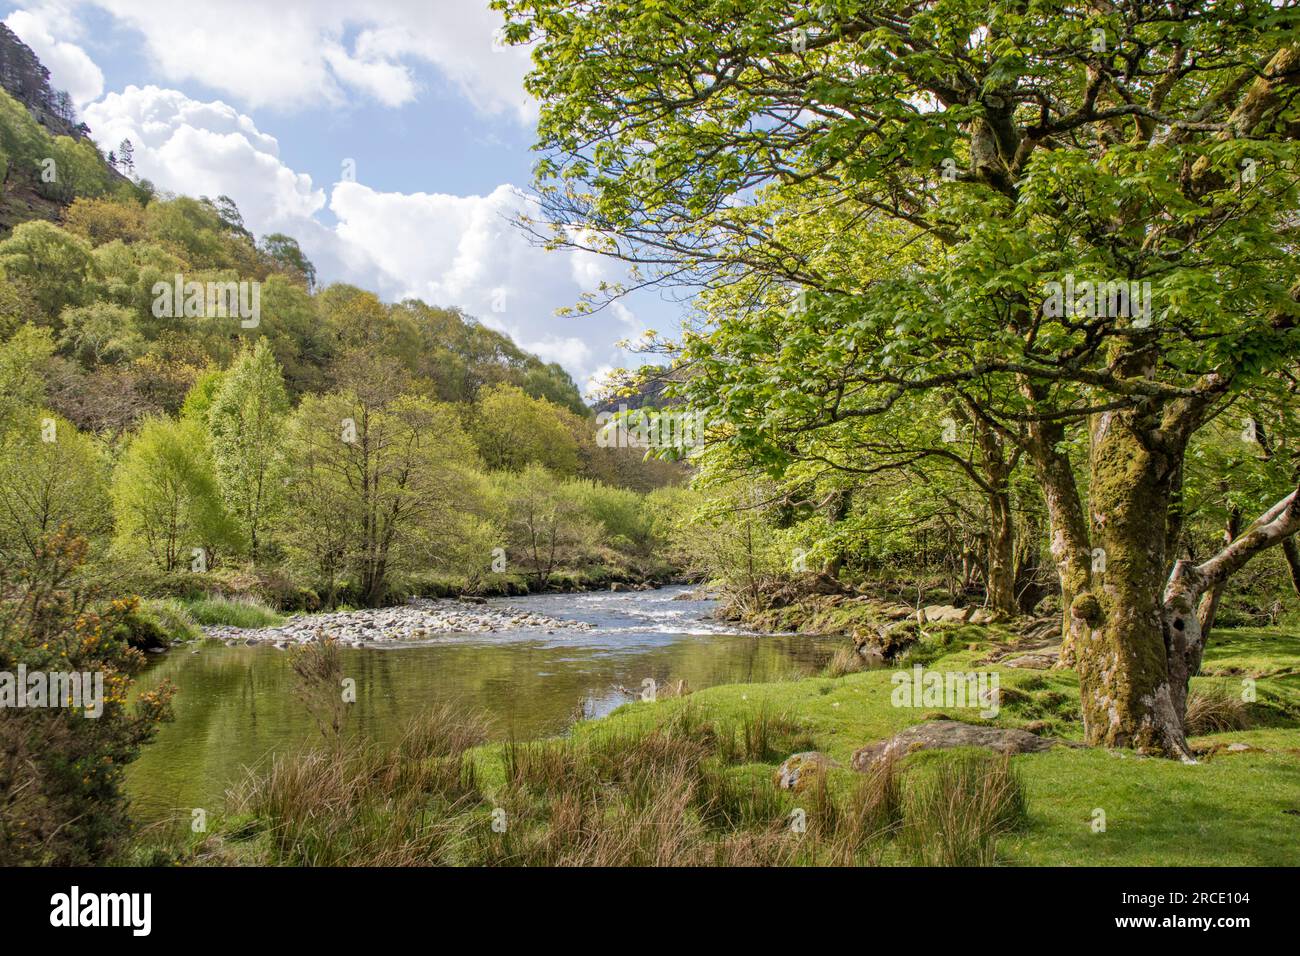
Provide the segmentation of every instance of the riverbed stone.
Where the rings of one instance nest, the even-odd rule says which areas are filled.
[[[293,616],[285,624],[259,629],[243,629],[227,626],[204,627],[205,636],[223,641],[229,645],[270,643],[280,645],[309,642],[327,636],[354,647],[428,639],[432,636],[495,632],[503,629],[538,630],[556,634],[593,629],[589,622],[562,620],[504,605],[466,603],[452,600],[415,599],[399,607]]]

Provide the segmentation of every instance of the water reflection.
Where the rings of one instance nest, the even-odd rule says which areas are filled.
[[[662,683],[684,679],[693,690],[722,683],[757,682],[819,671],[835,648],[833,641],[799,636],[763,636],[729,633],[708,619],[709,602],[671,600],[681,589],[588,595],[541,595],[507,602],[545,614],[591,621],[596,629],[574,633],[506,632],[473,637],[453,636],[418,646],[344,650],[344,673],[356,681],[357,701],[349,710],[349,732],[380,740],[391,739],[404,721],[437,702],[453,700],[491,715],[495,737],[524,739],[561,733],[577,718],[603,716],[630,698],[615,688],[639,689],[646,677]],[[178,687],[175,722],[164,726],[157,739],[129,770],[128,783],[137,816],[148,821],[183,813],[194,807],[220,808],[225,789],[240,778],[245,768],[320,738],[316,725],[297,699],[286,653],[272,647],[213,647],[175,650],[149,670],[139,684],[142,689],[169,677]]]

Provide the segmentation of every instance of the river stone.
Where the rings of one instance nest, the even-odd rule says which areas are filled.
[[[1023,730],[974,725],[952,720],[939,720],[909,727],[890,738],[861,748],[854,752],[851,763],[854,770],[866,772],[881,758],[890,755],[902,756],[921,750],[978,747],[1009,755],[1046,751],[1060,741],[1038,737]]]
[[[781,763],[774,775],[774,781],[778,788],[800,793],[813,783],[819,775],[824,774],[829,768],[841,766],[827,755],[816,751],[808,751],[794,754]]]

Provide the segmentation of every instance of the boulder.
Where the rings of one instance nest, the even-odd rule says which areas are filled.
[[[976,725],[950,720],[939,720],[912,726],[887,739],[858,749],[853,755],[851,765],[857,771],[866,772],[880,759],[890,755],[901,756],[921,750],[979,747],[1007,755],[1046,751],[1062,741],[1039,737],[1023,730]]]
[[[953,605],[932,605],[921,609],[917,615],[919,623],[969,623],[979,625],[989,624],[996,620],[997,614],[985,608],[970,606],[961,609]]]
[[[774,775],[774,781],[778,788],[790,790],[797,793],[804,790],[829,769],[840,765],[826,754],[815,751],[808,751],[794,754],[785,760],[778,768]]]
[[[1059,646],[1054,653],[1048,653],[1041,651],[1023,655],[1002,662],[1004,666],[1016,668],[1043,670],[1051,669],[1056,665],[1059,659]]]

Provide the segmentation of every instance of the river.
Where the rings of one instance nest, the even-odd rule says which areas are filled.
[[[448,700],[488,714],[498,739],[527,739],[564,733],[576,720],[603,716],[630,699],[617,685],[638,691],[647,677],[661,684],[683,680],[693,690],[724,683],[760,682],[818,672],[832,655],[836,641],[805,636],[744,634],[711,619],[713,601],[673,600],[688,589],[668,586],[659,590],[536,595],[490,601],[553,617],[590,622],[594,628],[539,635],[537,630],[438,637],[415,646],[343,649],[345,674],[356,681],[357,701],[349,708],[349,732],[381,740],[391,739],[405,721],[436,702]],[[177,647],[152,664],[137,684],[143,690],[167,677],[177,686],[174,722],[168,723],[127,772],[127,787],[137,819],[147,822],[189,817],[192,808],[221,809],[226,789],[242,777],[246,767],[264,765],[272,753],[292,751],[320,740],[318,728],[296,695],[286,653],[271,646],[237,647],[214,644]]]

